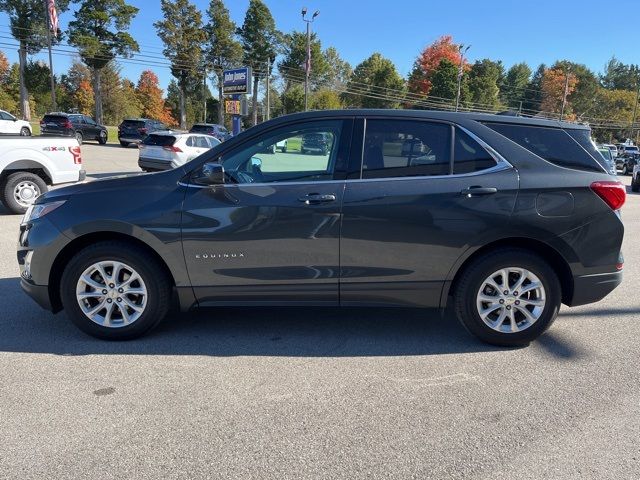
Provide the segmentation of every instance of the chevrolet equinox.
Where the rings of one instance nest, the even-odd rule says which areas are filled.
[[[451,308],[465,327],[480,339],[496,345],[524,345],[549,328],[562,304],[573,306],[599,301],[621,283],[623,226],[619,212],[625,200],[625,188],[610,175],[585,126],[548,120],[484,114],[418,111],[347,110],[312,112],[284,116],[250,129],[171,171],[106,179],[61,188],[41,195],[26,214],[20,228],[18,255],[22,288],[43,307],[57,313],[64,308],[72,321],[86,333],[105,339],[127,339],[142,335],[161,322],[174,302],[184,311],[197,306],[262,305],[293,305],[394,306]],[[323,148],[305,148],[310,138],[323,138]],[[286,153],[271,147],[286,140]]]

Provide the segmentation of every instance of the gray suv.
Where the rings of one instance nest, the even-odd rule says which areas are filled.
[[[573,306],[599,301],[621,283],[623,225],[619,214],[626,197],[623,185],[607,172],[603,159],[590,141],[590,130],[582,125],[518,117],[426,111],[348,110],[313,112],[283,116],[246,131],[172,171],[103,180],[57,189],[40,196],[22,221],[18,251],[22,288],[44,307],[55,312],[63,309],[80,329],[99,338],[126,339],[144,334],[164,318],[174,300],[184,312],[197,306],[262,305],[311,305],[435,307],[442,309],[450,305],[464,326],[483,341],[499,345],[523,345],[538,337],[555,319],[561,304]],[[325,148],[310,150],[305,146],[311,137],[321,137]],[[269,148],[286,140],[286,153]]]

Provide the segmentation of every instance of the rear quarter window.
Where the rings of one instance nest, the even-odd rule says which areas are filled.
[[[603,172],[601,161],[591,154],[590,150],[597,154],[595,148],[591,143],[589,137],[589,130],[584,129],[564,130],[562,128],[544,127],[529,125],[485,122],[484,125],[509,139],[536,155],[553,164],[567,168]]]

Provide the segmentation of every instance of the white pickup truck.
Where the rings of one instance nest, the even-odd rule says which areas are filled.
[[[85,172],[82,168],[82,160],[80,146],[75,138],[39,137],[16,137],[0,137],[0,200],[9,211],[17,214],[24,213],[37,197],[48,190],[48,186],[85,180]]]

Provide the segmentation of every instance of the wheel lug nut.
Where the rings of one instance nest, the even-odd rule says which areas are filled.
[[[123,293],[124,292],[123,288],[119,288],[118,291],[119,293]]]
[[[504,292],[504,295],[508,295],[509,291],[508,293],[508,290],[504,290],[503,294]]]
[[[107,303],[112,303],[112,299],[110,297],[108,300],[107,298]]]
[[[518,292],[516,290],[513,294],[514,296],[518,296]]]
[[[118,302],[121,302],[122,300],[121,296],[120,298],[119,296],[117,299]]]
[[[499,302],[500,304],[504,304],[504,299],[500,299]]]
[[[520,303],[520,301],[516,300],[515,303],[517,305],[521,304]]]
[[[110,288],[114,288],[116,286],[112,283],[110,284],[109,285]]]
[[[508,305],[507,307],[506,305],[506,309],[509,310],[511,309],[511,306]]]
[[[103,289],[102,292],[103,295],[105,295],[109,292],[105,289]]]

